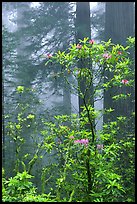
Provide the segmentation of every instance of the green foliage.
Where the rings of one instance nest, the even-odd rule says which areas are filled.
[[[22,86],[18,86],[17,89],[18,94],[19,93],[23,93],[24,89],[24,87]]]
[[[35,193],[36,188],[33,186],[32,182],[31,182],[28,180],[32,178],[31,174],[30,176],[25,170],[23,173],[19,173],[19,171],[16,176],[12,178],[12,177],[7,180],[5,179],[3,182],[3,187],[5,190],[5,192],[3,194],[3,201],[6,202],[15,202],[22,201],[24,199],[24,195],[25,197],[28,193],[32,194],[36,194]]]
[[[106,138],[106,132],[99,135],[105,143],[104,148],[100,150],[96,149],[96,144],[92,145],[88,144],[88,148],[83,144],[75,143],[76,140],[83,138],[88,138],[90,141],[91,133],[87,130],[85,130],[84,125],[82,119],[78,119],[75,114],[69,118],[63,115],[64,116],[58,116],[58,125],[53,124],[49,123],[48,128],[51,128],[51,134],[48,133],[48,137],[52,138],[55,142],[54,137],[56,140],[53,147],[52,147],[58,156],[59,162],[55,168],[60,169],[59,176],[56,181],[56,195],[58,201],[62,199],[65,194],[67,201],[75,185],[78,188],[74,189],[74,193],[72,201],[80,200],[85,201],[87,193],[87,171],[86,162],[88,149],[91,149],[90,164],[93,176],[93,185],[92,192],[90,195],[90,200],[96,202],[100,198],[100,202],[122,201],[126,193],[126,189],[124,189],[124,181],[122,178],[121,172],[117,173],[117,161],[121,161],[121,153],[124,147],[120,142],[118,143],[115,139],[114,129],[119,129],[118,122],[111,122],[110,125],[105,125],[110,134],[108,134]],[[66,118],[73,121],[70,127],[68,127],[62,124]],[[124,141],[124,145],[128,145],[126,151],[128,154],[128,146],[133,150],[134,143],[132,142],[128,143]],[[76,122],[79,125],[76,128]],[[134,174],[132,171],[132,178]],[[78,195],[81,191],[80,196]],[[117,118],[120,120],[122,118]],[[133,158],[132,152],[132,162]],[[49,170],[50,172],[50,165]]]
[[[36,192],[36,188],[31,181],[28,181],[34,176],[32,176],[25,171],[21,173],[18,172],[17,175],[12,178],[12,177],[7,180],[3,177],[2,193],[3,195],[3,202],[51,202],[55,200],[50,195],[50,192],[47,196],[47,194],[37,195]]]

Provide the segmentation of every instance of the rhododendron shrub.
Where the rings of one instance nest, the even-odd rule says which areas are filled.
[[[83,110],[80,114],[80,120],[77,126],[79,133],[73,129],[73,143],[70,139],[71,149],[71,154],[67,153],[70,157],[75,155],[75,162],[72,160],[75,164],[73,168],[74,170],[80,164],[82,170],[79,176],[78,175],[79,170],[76,170],[75,177],[70,185],[72,189],[74,179],[78,178],[79,183],[76,182],[79,187],[80,180],[84,183],[80,185],[79,193],[80,192],[82,201],[104,201],[108,202],[115,201],[121,201],[126,193],[126,189],[124,189],[123,174],[118,171],[117,161],[120,161],[124,142],[127,141],[131,144],[127,148],[131,145],[132,147],[132,157],[134,154],[134,135],[130,138],[118,139],[119,132],[123,131],[118,119],[121,117],[124,125],[128,120],[124,122],[123,116],[118,117],[116,121],[111,121],[107,124],[104,124],[102,131],[97,130],[95,120],[97,121],[100,115],[107,114],[113,114],[114,109],[96,110],[94,106],[90,101],[90,96],[94,101],[100,100],[105,90],[108,90],[112,87],[116,87],[116,93],[112,99],[116,101],[120,99],[125,100],[129,98],[128,100],[132,99],[132,94],[123,92],[120,88],[123,86],[133,87],[134,83],[133,62],[130,55],[130,50],[134,45],[134,38],[129,37],[127,40],[128,45],[125,47],[118,44],[114,44],[110,41],[98,43],[85,37],[84,40],[80,40],[78,44],[72,44],[68,50],[61,52],[59,51],[52,56],[53,63],[59,63],[61,67],[58,77],[63,77],[66,79],[66,83],[70,83],[72,89],[72,93],[79,95],[79,97],[83,99]],[[86,86],[85,91],[81,90],[80,82],[83,82],[83,78]],[[93,83],[93,94],[87,95],[89,89]],[[71,161],[68,166],[69,171],[73,169]],[[64,176],[62,188],[67,185],[65,183],[66,179]],[[111,73],[109,78],[107,78],[104,73],[107,72]],[[74,200],[79,198],[75,191],[74,195],[76,196]],[[69,81],[70,74],[74,80]],[[77,155],[75,148],[79,148]],[[98,135],[100,135],[100,141],[98,141]],[[69,160],[67,156],[67,160],[64,159],[64,162]],[[134,165],[132,165],[132,170],[134,169]],[[76,86],[75,80],[78,82]],[[85,100],[87,96],[89,100]],[[86,199],[82,196],[86,195]],[[69,77],[65,74],[68,73]],[[129,131],[126,135],[130,134]],[[80,61],[80,67],[78,66]],[[132,173],[132,178],[133,177],[133,170]],[[131,179],[129,183],[130,186]],[[127,155],[128,160],[127,164],[129,160]]]

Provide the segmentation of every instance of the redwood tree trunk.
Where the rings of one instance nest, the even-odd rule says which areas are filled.
[[[76,25],[75,23],[76,31],[76,43],[79,43],[79,39],[83,39],[82,40],[86,37],[89,37],[89,39],[91,38],[91,34],[90,19],[90,7],[89,2],[76,2]],[[79,84],[80,86],[81,92],[84,93],[86,87],[85,80],[81,80]],[[83,101],[84,100],[79,97],[79,112],[80,114],[82,110],[81,107],[82,106],[84,105]],[[78,62],[78,66],[79,68],[83,68],[85,67],[85,63],[83,64],[82,60]],[[90,89],[90,95],[87,95],[86,98],[88,101],[89,96],[90,98],[93,92],[93,84]],[[92,97],[91,103],[93,106],[93,99]],[[91,69],[91,65],[89,65],[89,69]],[[87,63],[86,66],[87,68]]]
[[[111,38],[113,43],[117,43],[120,44],[125,45],[127,37],[135,35],[134,34],[134,7],[134,3],[132,2],[106,2],[106,6],[105,25],[105,39],[106,41]],[[110,108],[110,107],[115,109],[115,113],[110,115],[109,119],[111,120],[115,120],[117,116],[121,115],[125,116],[129,116],[131,112],[134,108],[133,100],[134,94],[133,95],[134,91],[133,88],[128,87],[124,87],[116,89],[117,88],[113,87],[107,91],[104,92],[104,109],[106,108]],[[119,101],[118,103],[113,101],[112,98],[115,94],[125,93],[129,93],[131,92],[132,94],[132,99],[131,98],[127,101],[128,100],[122,101],[124,100]],[[105,76],[110,79],[112,77],[113,73],[109,73],[107,72],[106,71]],[[106,123],[108,120],[107,116],[104,115],[103,119]]]

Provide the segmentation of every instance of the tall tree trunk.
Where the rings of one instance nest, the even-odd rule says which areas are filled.
[[[91,37],[90,18],[90,7],[89,2],[76,2],[76,43],[79,43],[79,39],[83,39],[82,40],[87,37],[90,39]],[[92,121],[91,123],[89,112],[88,105],[94,106],[93,93],[93,82],[86,93],[85,91],[86,89],[86,80],[84,77],[81,81],[81,77],[78,82],[78,87],[79,85],[80,91],[84,96],[84,98],[79,97],[79,115],[82,111],[82,108],[80,107],[84,106],[86,108],[88,115],[89,122],[90,124],[85,127],[90,130],[92,134],[92,145],[94,142],[94,129]],[[87,176],[87,201],[90,202],[91,200],[91,196],[90,196],[92,188],[93,182],[93,177],[94,171],[90,164],[90,158],[91,154],[90,149],[88,149],[87,154],[86,164]],[[89,62],[89,63],[83,59],[80,59],[77,66],[79,67],[77,68],[89,68],[91,71],[92,67],[92,62]]]
[[[126,44],[126,40],[128,36],[133,36],[134,32],[133,30],[134,28],[134,3],[132,2],[106,2],[105,26],[105,39],[106,41],[111,38],[113,43],[118,43],[124,45]],[[131,112],[134,108],[134,104],[132,102],[131,97],[128,102],[122,100],[118,103],[113,101],[112,98],[114,94],[115,93],[119,94],[120,92],[124,93],[128,93],[132,92],[133,95],[134,90],[128,87],[120,88],[116,90],[116,89],[117,88],[113,87],[107,91],[104,92],[104,109],[112,107],[111,108],[115,109],[114,114],[110,115],[109,120],[115,120],[118,115],[129,116]],[[108,70],[105,74],[106,77],[110,79],[112,77],[113,73],[109,73]],[[104,115],[103,119],[104,123],[108,121],[108,116]]]
[[[112,38],[113,42],[116,43],[120,43],[124,46],[126,42],[126,38],[129,36],[133,36],[134,30],[134,3],[132,2],[106,2],[106,7],[105,26],[105,37],[107,41],[110,38]]]
[[[28,80],[29,74],[30,73],[25,73],[26,72],[26,68],[25,63],[28,59],[29,55],[29,53],[27,53],[25,49],[27,44],[27,41],[24,35],[23,34],[23,28],[27,27],[26,26],[26,24],[24,21],[24,12],[28,12],[30,8],[30,2],[16,2],[17,22],[16,20],[17,30],[17,39],[19,43],[17,46],[16,51],[17,51],[16,62],[17,70],[16,74],[17,84],[23,85],[27,87],[30,87],[30,81]],[[18,149],[19,149],[19,141],[17,140],[15,141],[14,142],[14,154],[15,154],[13,158],[14,158],[15,166],[15,172],[17,173],[20,169],[21,166],[19,161],[22,159],[22,155],[26,153],[25,152],[27,147],[26,145],[24,149],[23,146],[20,152]],[[24,108],[27,103],[26,99],[21,96],[20,95],[16,102],[18,101],[18,103],[24,103]],[[21,136],[26,139],[26,144],[31,144],[31,140],[30,137],[24,137],[27,135],[24,128],[24,131],[22,135]],[[15,114],[18,115],[18,113],[22,110],[19,108],[21,107],[17,108]],[[25,76],[24,78],[23,76],[24,72],[26,75]],[[17,116],[16,117],[17,119]]]
[[[82,40],[86,37],[89,37],[89,39],[91,38],[91,34],[90,21],[90,7],[89,2],[76,2],[76,25],[75,23],[76,29],[76,43],[80,42],[79,41],[79,39],[83,39]],[[85,80],[81,80],[79,86],[80,84],[80,89],[83,94],[86,88]],[[84,105],[83,99],[79,97],[79,112],[80,114],[82,110],[81,107],[82,106]],[[80,60],[78,63],[78,67],[81,68],[83,68],[84,67],[82,62]],[[90,92],[90,96],[92,95],[93,91],[93,85],[91,85]],[[89,98],[88,94],[86,97],[87,101]],[[91,102],[91,103],[93,107],[93,99]],[[90,66],[89,68],[91,68]],[[87,68],[87,65],[86,66]]]
[[[104,40],[109,40],[107,39],[111,38],[113,43],[116,43],[121,44],[125,46],[126,42],[126,38],[130,36],[134,36],[134,2],[107,2],[106,5],[106,15],[105,24],[106,22],[105,31],[105,35],[106,39]],[[134,126],[135,122],[132,116],[132,118],[131,119],[131,114],[134,109],[134,87],[130,87],[124,86],[120,88],[118,88],[113,87],[109,90],[104,92],[104,108],[108,108],[112,107],[114,110],[111,115],[107,116],[108,115],[104,115],[103,120],[105,122],[111,121],[115,121],[117,116],[126,116],[128,120],[128,122],[124,127],[120,126],[120,131],[116,134],[117,140],[121,139],[126,140],[129,134],[131,139],[132,133],[134,134]],[[123,183],[125,190],[127,185],[129,186],[134,181],[134,176],[135,175],[131,174],[131,179],[129,179],[129,183],[127,184],[127,178],[124,177],[127,176],[126,171],[127,169],[131,169],[131,163],[132,157],[130,158],[128,157],[128,153],[126,149],[126,147],[120,155],[120,160],[115,162],[119,170],[117,174],[121,174],[123,182]],[[123,100],[118,100],[118,102],[114,102],[112,99],[112,95],[113,96],[116,90],[117,94],[124,93],[131,93],[131,97],[129,99]],[[109,78],[114,73],[110,73],[106,72],[105,75]],[[131,58],[134,57],[131,49]],[[134,154],[134,149],[132,149],[131,154]],[[134,64],[132,67],[133,73],[134,71]]]
[[[16,75],[17,78],[21,84],[27,87],[31,87],[31,80],[33,80],[33,74],[35,77],[35,72],[33,67],[33,73],[32,71],[32,67],[30,72],[30,66],[32,66],[30,63],[28,59],[30,57],[31,53],[32,52],[28,49],[26,49],[29,44],[27,37],[27,36],[24,32],[24,31],[27,25],[28,26],[26,22],[25,21],[25,16],[24,12],[29,13],[30,7],[31,2],[16,2],[17,14],[17,23],[18,35],[17,37],[19,41],[19,43],[17,47],[17,61],[18,71]]]

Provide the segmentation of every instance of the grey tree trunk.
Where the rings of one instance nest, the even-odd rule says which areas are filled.
[[[64,114],[70,115],[71,113],[71,94],[70,89],[71,89],[70,85],[66,85],[68,86],[63,87],[63,100],[64,110]]]
[[[16,2],[17,10],[17,23],[18,35],[19,43],[17,49],[17,62],[18,70],[17,77],[19,81],[19,83],[22,83],[22,85],[30,87],[31,85],[31,81],[35,75],[34,67],[32,72],[32,65],[29,60],[29,58],[31,54],[32,50],[26,48],[30,45],[30,41],[28,41],[26,32],[25,30],[27,27],[28,26],[25,18],[25,11],[27,15],[28,14],[30,9],[31,9],[30,6],[31,2]],[[33,36],[32,37],[33,39]]]
[[[126,41],[127,37],[135,35],[134,34],[134,2],[106,2],[105,26],[105,39],[106,41],[111,38],[113,43],[118,43],[124,45],[126,44]],[[112,100],[112,97],[117,90],[117,94],[121,93],[120,92],[124,93],[128,93],[132,92],[132,96],[134,92],[133,87],[132,89],[128,87],[128,88],[123,87],[118,89],[112,87],[112,88],[107,91],[104,92],[104,109],[106,108],[110,108],[110,107],[115,109],[115,113],[110,116],[109,119],[111,120],[115,120],[116,116],[120,115],[129,116],[129,115],[134,108],[134,105],[131,99],[131,97],[128,102],[123,100],[117,103]],[[113,73],[106,72],[105,75],[109,78],[111,77]],[[103,119],[104,123],[108,121],[108,116],[104,115]]]
[[[112,38],[113,42],[116,43],[120,43],[124,45],[125,45],[126,41],[126,38],[129,36],[133,36],[134,30],[134,2],[106,2],[106,6],[105,25],[105,37],[107,41],[110,38]]]
[[[80,42],[79,41],[79,39],[84,39],[84,37],[89,37],[89,39],[91,38],[91,34],[90,21],[90,7],[89,2],[76,2],[76,25],[75,23],[76,31],[76,43]],[[81,80],[79,85],[80,85],[81,92],[84,93],[84,92],[86,88],[85,80]],[[80,114],[82,110],[81,106],[85,105],[84,104],[83,101],[84,100],[79,97],[79,112]],[[85,64],[85,63],[83,64],[82,60],[78,62],[78,67],[80,68],[84,68]],[[91,96],[93,92],[93,86],[92,84],[90,91],[90,95],[88,96],[87,94],[86,99],[87,101],[89,98],[89,96]],[[91,102],[92,106],[93,104],[93,99]],[[92,68],[90,67],[89,67],[90,69]],[[87,68],[87,63],[86,66]]]

